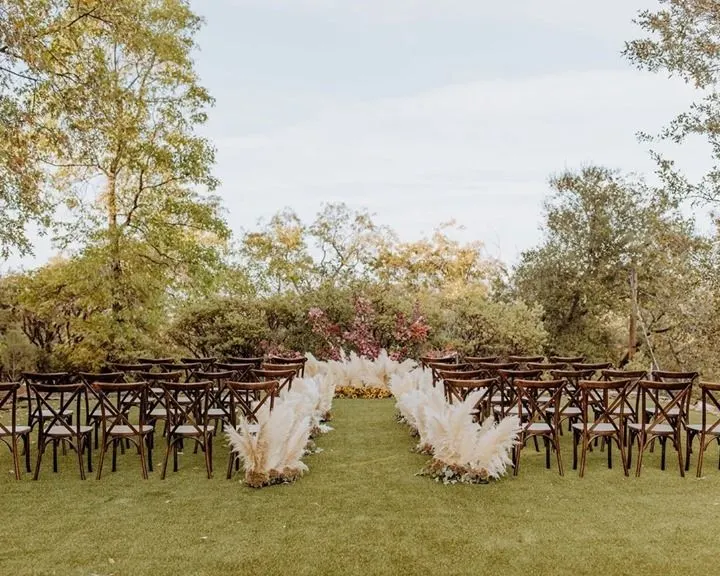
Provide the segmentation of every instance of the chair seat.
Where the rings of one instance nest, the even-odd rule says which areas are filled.
[[[616,433],[617,430],[613,424],[606,422],[598,423],[594,425],[591,423],[588,424],[588,431],[592,433],[604,434],[611,433]],[[585,429],[583,423],[575,423],[571,425],[573,429],[581,432]]]
[[[74,411],[70,409],[57,413],[69,417],[73,416],[74,412]],[[42,415],[42,420],[46,420],[54,418],[54,415],[46,412],[45,411]],[[36,414],[37,417],[40,414]]]
[[[139,432],[139,424],[135,426],[135,430],[131,427],[127,425],[115,425],[110,428],[108,432],[110,435],[119,436],[132,436],[137,435],[137,432]],[[154,428],[152,425],[143,425],[142,434],[152,433]]]
[[[551,431],[551,427],[547,423],[537,422],[529,425],[526,429],[526,431],[530,432],[543,433]]]
[[[508,407],[505,411],[505,415],[508,416],[515,415],[513,416],[518,416],[519,414],[518,410],[517,405],[512,405],[514,406]],[[520,413],[521,417],[525,417],[530,415],[530,411],[526,408],[523,407]],[[500,412],[497,409],[496,412]]]
[[[221,408],[209,408],[207,412],[208,417],[223,417],[227,415],[227,411],[226,411]]]
[[[561,411],[561,416],[570,417],[579,416],[583,413],[581,409],[573,406],[570,406]],[[546,412],[551,413],[555,413],[555,407],[550,407],[546,409]]]
[[[701,434],[703,430],[702,428],[702,424],[691,424],[687,426],[687,428]],[[713,435],[720,436],[720,426],[717,427],[711,430],[708,429],[711,427],[706,425],[706,433]]]
[[[674,428],[667,424],[656,424],[649,433],[652,435],[670,435],[674,433]],[[642,425],[638,423],[633,422],[628,424],[628,427],[633,430],[638,431],[642,430]]]
[[[45,434],[49,436],[62,437],[71,437],[75,435],[77,430],[76,426],[71,426],[72,432],[67,428],[63,426],[52,426]],[[92,432],[94,428],[91,426],[86,426],[82,425],[84,426],[79,426],[79,430],[80,434],[86,434]]]
[[[190,436],[201,436],[203,432],[203,428],[199,426],[199,429],[194,426],[190,425],[181,425],[173,430],[173,434],[177,435]],[[214,426],[207,426],[207,433],[209,434],[214,431]]]
[[[0,436],[9,436],[13,434],[18,435],[23,435],[28,433],[32,430],[31,427],[24,425],[16,425],[14,429],[12,429],[8,426],[9,430],[6,431],[0,428]]]
[[[674,406],[664,412],[669,416],[677,416],[680,414],[680,410],[678,406]],[[650,414],[654,414],[655,412],[655,407],[651,406],[647,406],[649,407],[646,407],[646,413]]]
[[[155,408],[148,413],[148,417],[154,419],[163,418],[167,418],[167,409],[165,408]]]

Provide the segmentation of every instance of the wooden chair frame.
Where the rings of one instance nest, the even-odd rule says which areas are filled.
[[[25,467],[27,472],[31,473],[30,456],[30,442],[29,442],[31,430],[30,426],[18,426],[17,421],[17,393],[21,383],[0,383],[0,410],[6,409],[10,409],[10,425],[4,424],[0,421],[0,442],[4,443],[9,449],[13,460],[13,468],[16,480],[21,480],[20,462],[18,450],[18,440],[22,440],[25,459]]]
[[[489,379],[444,379],[447,401],[452,404],[456,401],[462,402],[466,400],[469,394],[475,392],[483,392],[474,407],[476,417],[479,423],[492,414],[491,407],[493,394],[498,381],[496,377]]]
[[[685,471],[689,470],[690,460],[694,438],[700,436],[696,477],[702,477],[704,454],[712,442],[716,441],[720,448],[720,383],[701,382],[699,386],[701,391],[701,425],[688,424],[686,431],[686,456]],[[718,412],[711,414],[710,408],[714,408]],[[720,455],[717,468],[720,469]],[[711,415],[711,422],[707,420]]]

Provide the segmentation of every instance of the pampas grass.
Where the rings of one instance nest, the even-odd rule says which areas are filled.
[[[477,403],[482,396],[481,392],[470,393],[464,401],[451,404],[447,402],[440,386],[433,387],[431,374],[426,370],[417,369],[407,374],[392,377],[389,387],[396,399],[396,406],[401,418],[418,437],[417,451],[433,455],[424,472],[445,483],[464,482],[468,483],[487,482],[489,478],[497,479],[504,475],[512,464],[510,456],[513,447],[517,441],[521,424],[517,417],[508,417],[496,424],[492,418],[488,418],[480,425],[474,420],[473,412]]]
[[[341,361],[332,360],[325,362],[318,361],[313,355],[307,354],[308,361],[305,368],[307,376],[327,375],[338,388],[352,387],[357,388],[364,388],[387,389],[389,381],[394,376],[408,373],[416,367],[416,363],[412,360],[407,360],[400,362],[392,359],[384,349],[374,360],[358,356],[354,351],[347,356],[343,351]]]

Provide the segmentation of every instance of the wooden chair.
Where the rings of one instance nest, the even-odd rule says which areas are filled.
[[[251,373],[258,382],[269,381],[276,381],[279,383],[277,392],[278,394],[284,389],[291,390],[293,379],[298,375],[297,367],[291,367],[287,368],[277,369],[269,369],[265,368],[261,369],[255,369],[251,370]]]
[[[465,356],[463,360],[465,364],[466,363],[470,364],[474,366],[478,364],[485,364],[496,363],[500,360],[498,356]]]
[[[545,375],[549,375],[551,371],[558,370],[563,370],[567,365],[563,363],[551,362],[528,362],[526,366],[527,370],[541,370]]]
[[[643,370],[612,370],[606,369],[601,371],[600,376],[602,380],[608,381],[619,380],[623,381],[629,379],[630,383],[626,386],[624,395],[625,405],[621,413],[620,407],[615,407],[616,416],[621,417],[623,421],[623,429],[626,433],[625,444],[628,445],[627,430],[627,422],[639,422],[638,416],[640,397],[638,391],[638,383],[647,377],[647,373]]]
[[[260,368],[265,359],[264,357],[238,357],[230,356],[225,359],[225,363],[234,364],[252,364],[255,368]]]
[[[304,377],[304,369],[307,362],[308,358],[304,356],[292,357],[286,357],[274,355],[270,355],[267,361],[268,364],[281,365],[294,365],[301,364],[301,367],[299,375]]]
[[[39,429],[37,458],[34,479],[38,479],[43,455],[47,446],[52,443],[53,451],[53,471],[57,472],[58,467],[57,454],[57,448],[60,443],[67,442],[77,454],[81,479],[85,480],[85,471],[83,461],[83,453],[87,451],[87,459],[88,471],[92,473],[92,435],[93,427],[80,424],[81,418],[76,418],[73,425],[71,406],[78,415],[85,399],[86,389],[84,383],[58,384],[49,384],[31,383],[30,389],[34,397],[38,412]]]
[[[226,389],[226,383],[235,377],[236,372],[229,370],[207,372],[201,371],[195,373],[195,377],[200,380],[206,380],[212,383],[208,393],[208,407],[207,416],[209,420],[214,422],[214,433],[217,434],[218,429],[225,425],[231,425],[232,423],[229,395]]]
[[[565,380],[565,385],[563,395],[559,408],[560,433],[562,434],[562,423],[567,420],[568,422],[568,429],[572,431],[572,425],[580,420],[582,415],[581,400],[581,392],[579,386],[581,380],[589,379],[594,374],[592,370],[581,371],[560,369],[550,371],[551,380]],[[556,409],[552,407],[548,409],[552,412]]]
[[[531,356],[533,355],[512,355],[507,358],[508,362],[513,362],[518,364],[520,369],[526,369],[528,363],[537,363],[544,362],[545,357],[541,355]]]
[[[93,426],[94,432],[94,446],[97,450],[99,443],[99,433],[101,414],[100,412],[99,401],[97,401],[91,406],[89,401],[92,394],[85,394],[85,424],[89,426]],[[78,375],[82,382],[89,387],[95,382],[114,383],[119,383],[125,381],[125,373],[120,371],[115,372],[94,373],[84,372],[80,372]]]
[[[521,429],[519,441],[515,447],[514,460],[514,475],[519,474],[520,454],[528,439],[541,437],[544,441],[546,453],[546,468],[550,469],[550,455],[551,447],[556,453],[558,469],[561,476],[564,474],[560,449],[559,432],[559,407],[565,384],[565,380],[535,380],[515,379],[514,385],[517,392],[515,413],[521,415],[527,414],[526,418],[521,417]],[[547,409],[556,408],[551,412]]]
[[[156,428],[158,419],[166,422],[163,431],[163,435],[165,435],[168,427],[168,408],[165,398],[165,390],[161,383],[165,382],[178,383],[184,374],[180,371],[163,373],[155,372],[143,372],[139,374],[140,379],[149,385],[147,398],[146,421]],[[187,398],[180,396],[177,401],[187,404]]]
[[[473,365],[466,363],[441,363],[427,362],[425,365],[427,369],[431,370],[433,388],[440,382],[442,381],[441,372],[446,371],[464,371],[473,370]]]
[[[715,440],[720,448],[720,383],[701,382],[699,386],[701,391],[701,424],[687,424],[685,471],[689,470],[690,458],[694,439],[699,436],[699,449],[696,476],[700,478],[702,473],[704,454],[710,444]],[[717,468],[720,469],[720,457]]]
[[[626,390],[633,380],[581,380],[578,384],[581,394],[582,422],[572,424],[573,436],[573,469],[577,469],[577,458],[578,444],[582,442],[582,448],[580,470],[580,477],[584,476],[587,459],[587,453],[596,438],[601,438],[607,446],[607,458],[608,468],[612,469],[612,440],[616,443],[620,452],[624,474],[628,476],[628,467],[625,451],[624,410],[626,406]],[[592,411],[594,420],[589,420]]]
[[[200,364],[201,366],[200,370],[205,371],[209,371],[212,367],[217,361],[217,357],[184,357],[180,359],[180,363],[187,364]]]
[[[246,419],[248,423],[258,423],[257,414],[266,405],[269,411],[273,411],[275,398],[278,394],[280,382],[271,380],[261,382],[241,382],[227,381],[225,387],[229,401],[231,425],[236,431],[241,417]],[[227,479],[231,479],[233,472],[233,463],[236,471],[239,469],[239,454],[230,451],[227,472]]]
[[[145,364],[150,365],[154,368],[157,368],[158,371],[162,371],[162,364],[170,364],[174,363],[174,359],[169,357],[165,358],[136,358],[136,364]]]
[[[581,362],[577,363],[572,363],[571,368],[575,370],[580,371],[593,370],[593,379],[597,377],[597,373],[598,373],[604,370],[609,370],[613,368],[613,364],[609,362],[589,363],[587,362]]]
[[[512,413],[521,418],[523,417],[523,412],[515,413],[514,410],[519,407],[516,402],[517,396],[515,385],[515,380],[540,380],[542,374],[542,370],[500,369],[497,373],[499,381],[500,403],[495,405],[495,410],[496,418],[500,419]]]
[[[18,447],[18,440],[22,440],[25,459],[25,466],[27,473],[31,472],[30,461],[30,444],[29,439],[31,431],[31,426],[17,425],[17,392],[20,387],[20,383],[0,383],[0,410],[10,410],[10,424],[5,424],[0,419],[0,442],[4,443],[9,449],[13,460],[13,467],[16,480],[21,480],[20,461]]]
[[[636,439],[638,443],[638,458],[636,470],[636,476],[640,475],[644,452],[654,439],[658,439],[661,445],[662,452],[661,459],[661,469],[665,470],[666,442],[670,439],[677,453],[681,477],[684,476],[684,465],[682,453],[681,438],[682,429],[686,427],[692,381],[662,382],[642,380],[638,382],[640,396],[640,409],[638,415],[640,422],[629,422],[628,427],[629,436],[628,449],[628,468],[632,462],[632,446]],[[653,409],[648,408],[648,400],[652,401]],[[668,396],[667,400],[664,395]]]
[[[27,396],[28,398],[28,420],[27,425],[32,428],[39,422],[39,407],[33,401],[33,395],[29,392],[29,388],[34,384],[56,385],[69,383],[71,379],[69,373],[65,372],[42,373],[34,372],[22,372],[22,381],[28,390]],[[72,422],[73,412],[72,408],[67,408],[65,414]],[[58,399],[61,404],[63,400],[62,393]]]
[[[207,415],[209,390],[212,382],[208,381],[182,383],[161,381],[160,384],[164,391],[168,417],[168,424],[166,437],[167,446],[163,464],[161,479],[165,479],[170,452],[173,452],[173,469],[176,473],[178,469],[178,449],[185,439],[190,439],[203,450],[208,480],[212,477],[212,441],[214,428],[208,425]],[[181,402],[179,398],[187,398],[188,402]]]
[[[570,366],[573,364],[583,363],[585,360],[585,356],[549,356],[548,361],[551,363],[561,363],[566,366]]]
[[[142,477],[148,479],[148,469],[152,472],[152,449],[153,443],[151,437],[154,432],[154,427],[145,423],[148,387],[147,382],[127,383],[97,382],[91,383],[90,387],[98,401],[100,409],[100,422],[102,430],[102,438],[100,450],[100,457],[96,478],[100,481],[105,455],[111,444],[113,449],[112,460],[112,472],[116,471],[118,443],[122,446],[123,442],[132,442],[136,447],[140,457]],[[131,421],[128,406],[138,406],[138,423]]]
[[[110,363],[109,365],[110,371],[119,372],[123,372],[125,376],[125,380],[130,382],[137,381],[140,377],[140,373],[147,373],[152,371],[153,364],[139,364],[135,363],[131,364],[117,363]]]
[[[462,402],[466,400],[469,394],[476,392],[482,392],[478,400],[475,404],[473,414],[477,421],[481,422],[492,414],[492,398],[497,382],[496,378],[489,379],[445,379],[444,384],[448,401],[452,405],[455,401]]]
[[[429,368],[429,364],[458,364],[458,356],[456,352],[451,354],[447,354],[443,356],[439,356],[435,357],[427,355],[419,357],[420,366],[424,368]]]
[[[166,373],[171,373],[180,372],[182,375],[181,379],[188,382],[194,379],[195,372],[202,370],[202,362],[190,363],[184,362],[178,363],[172,362],[170,363],[164,363],[160,365],[161,369]]]
[[[256,364],[248,363],[233,363],[217,362],[212,368],[219,371],[229,371],[233,372],[232,380],[241,381],[249,380],[252,376],[251,372],[253,368],[257,368]]]
[[[485,372],[481,370],[446,370],[442,369],[437,371],[439,380],[443,382],[444,392],[446,400],[450,400],[449,398],[448,389],[445,383],[448,380],[462,380],[481,379]]]

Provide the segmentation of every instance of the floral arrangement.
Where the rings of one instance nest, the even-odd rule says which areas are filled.
[[[519,435],[521,421],[516,417],[508,417],[497,423],[490,417],[481,424],[476,423],[472,413],[481,396],[481,392],[469,394],[464,401],[451,404],[446,401],[440,387],[433,387],[431,374],[426,370],[418,369],[408,374],[393,377],[390,384],[400,416],[418,438],[417,450],[433,457],[422,472],[444,483],[482,483],[502,477],[512,463],[510,455]]]

